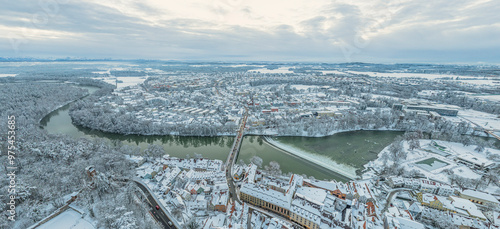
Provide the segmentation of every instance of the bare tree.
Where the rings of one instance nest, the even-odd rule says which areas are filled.
[[[165,151],[162,145],[149,144],[147,148],[144,152],[144,154],[150,157],[157,158],[159,158],[165,155]]]

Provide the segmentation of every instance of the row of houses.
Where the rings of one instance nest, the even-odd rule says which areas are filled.
[[[171,157],[165,154],[159,163],[164,164],[162,165],[174,166],[179,167],[183,169],[187,169],[199,171],[205,171],[209,170],[214,171],[221,171],[224,163],[220,160],[213,159],[199,158],[183,159],[179,158]]]
[[[272,178],[264,178],[258,182],[252,179],[246,179],[240,190],[240,198],[245,202],[276,213],[306,228],[316,229],[317,228],[332,228],[336,226],[347,225],[354,227],[370,224],[382,223],[378,217],[377,210],[378,208],[367,183],[362,183],[351,182],[347,183],[335,182],[316,181],[304,179],[301,176],[293,174],[288,181]],[[346,199],[347,195],[353,196],[354,200]]]
[[[430,102],[425,100],[417,100],[411,99],[413,100],[403,100],[402,103],[393,105],[393,109],[400,110],[407,110],[411,111],[412,110],[421,111],[434,112],[440,115],[447,116],[457,116],[460,109],[460,107],[452,105],[448,105],[433,103]]]
[[[427,193],[435,194],[443,196],[449,196],[454,194],[455,190],[452,186],[427,179],[419,178],[410,178],[394,177],[390,177],[387,181],[388,185],[392,188],[406,188]]]
[[[474,203],[466,199],[456,196],[450,196],[448,197],[440,196],[428,193],[423,193],[419,192],[416,197],[419,202],[424,206],[425,206],[443,211],[448,211],[448,212],[485,221],[487,220],[486,216],[482,213]]]

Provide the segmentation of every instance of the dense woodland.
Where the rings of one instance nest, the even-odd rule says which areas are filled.
[[[7,145],[6,137],[7,129],[7,115],[16,115],[16,148],[17,156],[15,160],[18,168],[16,172],[16,186],[18,199],[16,203],[16,222],[11,222],[4,216],[0,217],[0,228],[26,228],[52,213],[57,208],[62,206],[69,194],[84,189],[76,202],[80,206],[87,209],[97,222],[100,228],[135,228],[139,226],[143,228],[156,228],[144,205],[133,202],[133,194],[136,189],[135,185],[127,183],[112,182],[112,177],[133,177],[133,167],[123,155],[138,153],[139,149],[126,146],[114,145],[99,140],[77,139],[65,136],[51,135],[39,128],[39,120],[55,108],[86,95],[87,91],[64,84],[16,83],[0,87],[0,108],[1,152],[0,161],[5,162]],[[93,165],[99,173],[96,182],[96,189],[91,189],[87,187],[90,182],[84,169],[89,165]],[[0,208],[3,214],[7,212],[7,196],[0,196]],[[4,162],[0,168],[0,174],[7,174],[6,165]],[[0,186],[7,187],[9,179],[0,179]]]

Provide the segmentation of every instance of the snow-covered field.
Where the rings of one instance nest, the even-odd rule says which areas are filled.
[[[438,144],[447,147],[447,149],[455,155],[469,155],[475,157],[485,157],[485,153],[479,153],[475,151],[476,146],[474,145],[467,146],[463,146],[463,144],[454,142],[440,141],[436,141]],[[495,154],[500,155],[500,150],[496,149],[489,148],[485,148],[484,152],[488,152],[492,154]],[[420,140],[421,142],[421,146],[427,145],[431,141],[429,140]]]
[[[492,79],[476,78],[478,79],[470,80],[463,80],[459,79],[458,81],[462,82],[463,83],[475,85],[495,85],[495,81],[491,80]]]
[[[436,74],[412,73],[402,73],[398,72],[390,73],[370,72],[349,71],[347,71],[348,73],[357,74],[363,74],[368,75],[374,77],[388,77],[401,78],[416,77],[421,78],[432,79],[448,77],[456,78],[458,76],[454,75]]]
[[[336,163],[338,162],[334,161],[329,157],[322,155],[311,153],[286,144],[284,144],[278,141],[268,138],[267,142],[268,141],[275,146],[296,156],[314,163],[335,172],[343,175],[351,179],[353,179],[356,177],[355,168],[347,165]]]
[[[472,95],[477,98],[484,99],[492,101],[500,102],[500,95]]]
[[[402,98],[393,96],[385,95],[375,94],[369,93],[361,93],[361,95],[370,95],[372,98],[377,99],[393,99],[398,100]]]
[[[317,88],[321,86],[309,85],[291,85],[292,88],[299,90],[308,90],[310,88]]]
[[[122,88],[139,84],[145,81],[147,77],[98,77],[93,79],[101,80],[105,82],[110,84],[115,85],[117,79],[119,81],[122,81],[117,83],[117,89]]]
[[[383,77],[404,78],[415,77],[428,79],[451,78],[454,80],[458,77],[460,78],[457,81],[468,84],[477,85],[486,85],[490,86],[495,85],[495,81],[489,78],[471,77],[465,78],[462,76],[443,74],[432,74],[416,73],[394,72],[389,73],[371,72],[350,71],[346,71],[346,73],[370,75],[369,76],[373,77]]]
[[[496,115],[469,109],[467,110],[460,110],[459,113],[459,117],[454,117],[454,118],[458,118],[462,117],[479,125],[483,127],[483,128],[500,130],[500,118]],[[453,117],[445,117],[448,119],[452,119]]]
[[[342,72],[335,70],[323,70],[319,72],[321,72],[325,75],[326,74],[334,74],[343,75],[347,75],[347,73],[346,72]]]
[[[272,69],[262,68],[258,69],[248,70],[248,72],[252,72],[269,73],[293,73],[293,71],[289,71],[290,67],[281,67],[277,69]]]
[[[452,170],[454,173],[456,175],[467,178],[474,179],[480,179],[482,176],[476,173],[469,168],[465,166],[461,166],[453,169]]]
[[[98,74],[110,74],[110,69],[109,69],[105,71],[104,70],[102,71],[95,71],[91,73]]]
[[[56,217],[47,222],[39,227],[37,228],[40,229],[50,229],[61,228],[67,229],[65,228],[78,229],[94,229],[94,227],[91,223],[84,219],[83,219],[81,214],[76,211],[72,209],[68,209]]]
[[[236,64],[234,65],[226,65],[226,67],[236,67],[234,68],[239,67],[250,67],[248,66],[257,67],[263,67],[266,65],[255,65],[251,64],[253,65],[241,64]]]
[[[117,88],[123,88],[123,87],[136,85],[144,82],[147,77],[117,77],[117,78],[118,81],[122,81],[122,83],[119,82],[117,86]]]

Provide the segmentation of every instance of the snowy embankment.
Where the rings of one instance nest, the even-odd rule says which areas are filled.
[[[38,229],[43,229],[62,228],[85,229],[94,229],[95,227],[86,219],[82,218],[82,215],[76,211],[70,208],[54,218],[38,227]]]
[[[265,142],[281,150],[291,154],[300,158],[311,162],[332,171],[351,179],[356,179],[356,168],[346,165],[337,163],[330,158],[326,156],[322,155],[314,154],[292,146],[284,144],[278,141],[274,140],[269,137],[263,137]]]

